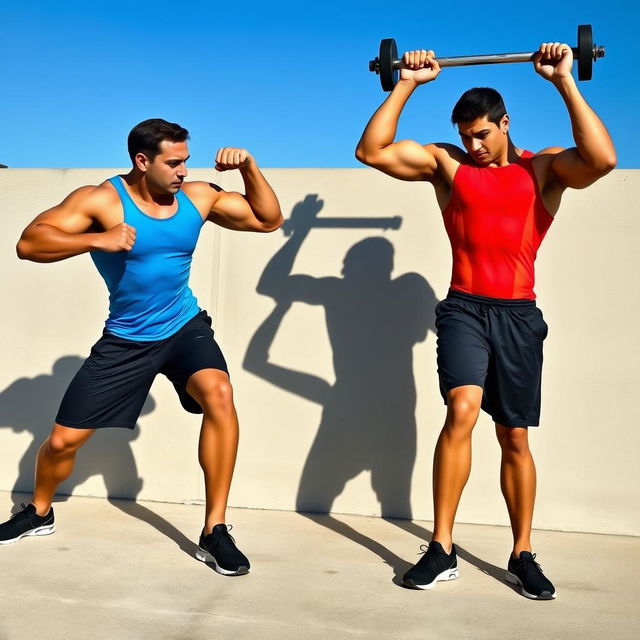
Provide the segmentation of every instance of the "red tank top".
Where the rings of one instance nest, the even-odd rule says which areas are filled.
[[[535,299],[534,286],[534,263],[538,249],[553,219],[543,205],[531,161],[532,153],[525,150],[520,160],[502,167],[481,167],[471,164],[460,164],[454,176],[451,198],[443,213],[444,222],[452,246],[453,260],[451,288],[471,294],[504,299]]]

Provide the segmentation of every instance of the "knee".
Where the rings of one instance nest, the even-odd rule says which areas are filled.
[[[234,409],[233,400],[233,390],[229,380],[215,378],[209,380],[199,388],[198,400],[202,407],[205,414],[224,415],[232,413]]]
[[[479,404],[467,395],[459,395],[450,398],[448,402],[446,428],[455,431],[470,431],[475,424],[479,413]]]
[[[81,446],[82,442],[75,439],[69,438],[61,434],[54,431],[49,437],[46,443],[47,451],[52,455],[56,457],[63,457],[75,453]]]
[[[505,427],[498,430],[498,440],[504,454],[511,455],[520,456],[529,454],[528,435],[527,429],[518,427],[510,428]]]

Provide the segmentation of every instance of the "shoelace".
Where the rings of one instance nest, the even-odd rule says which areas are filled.
[[[221,532],[213,537],[213,541],[217,549],[218,548],[223,545],[227,546],[232,545],[235,549],[235,539],[229,533],[233,527],[233,525],[225,525],[227,529],[225,532]]]
[[[526,557],[523,561],[524,569],[525,573],[529,571],[529,569],[533,570],[535,574],[540,574],[544,575],[541,565],[535,561],[537,554],[533,553],[530,558]]]
[[[434,554],[437,552],[435,547],[432,548],[429,544],[423,544],[419,546],[421,547],[418,555],[424,554],[425,556],[429,554],[429,553]]]

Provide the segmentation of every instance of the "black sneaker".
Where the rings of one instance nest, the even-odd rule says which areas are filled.
[[[22,511],[15,514],[7,521],[0,525],[0,545],[11,544],[17,542],[22,538],[28,536],[42,536],[52,534],[55,530],[53,507],[45,516],[39,516],[36,512],[36,507],[32,504],[26,505],[21,502]]]
[[[532,554],[527,551],[521,551],[519,558],[515,558],[511,555],[508,562],[508,569],[506,575],[506,581],[513,584],[521,587],[522,595],[528,598],[536,600],[550,600],[556,597],[555,589],[552,583],[545,577],[539,564],[535,562],[536,554]]]
[[[408,587],[419,589],[432,589],[438,581],[446,581],[455,579],[459,577],[459,572],[457,566],[457,558],[455,546],[453,544],[451,554],[447,554],[440,543],[436,541],[432,541],[428,546],[424,545],[420,547],[424,554],[417,564],[412,567],[403,577],[403,584]]]
[[[214,526],[211,534],[207,535],[201,534],[199,542],[199,548],[196,552],[196,558],[202,562],[213,563],[215,570],[222,575],[243,575],[248,573],[250,568],[250,564],[247,558],[238,549],[233,538],[229,533],[232,527],[224,524],[219,524]]]

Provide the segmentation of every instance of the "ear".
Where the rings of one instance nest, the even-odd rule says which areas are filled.
[[[501,119],[500,124],[500,129],[505,136],[507,134],[509,130],[509,126],[510,122],[508,113],[507,115],[506,113]]]
[[[139,169],[141,172],[146,173],[148,167],[151,163],[151,160],[143,153],[140,152],[135,155],[134,161],[135,167]]]

